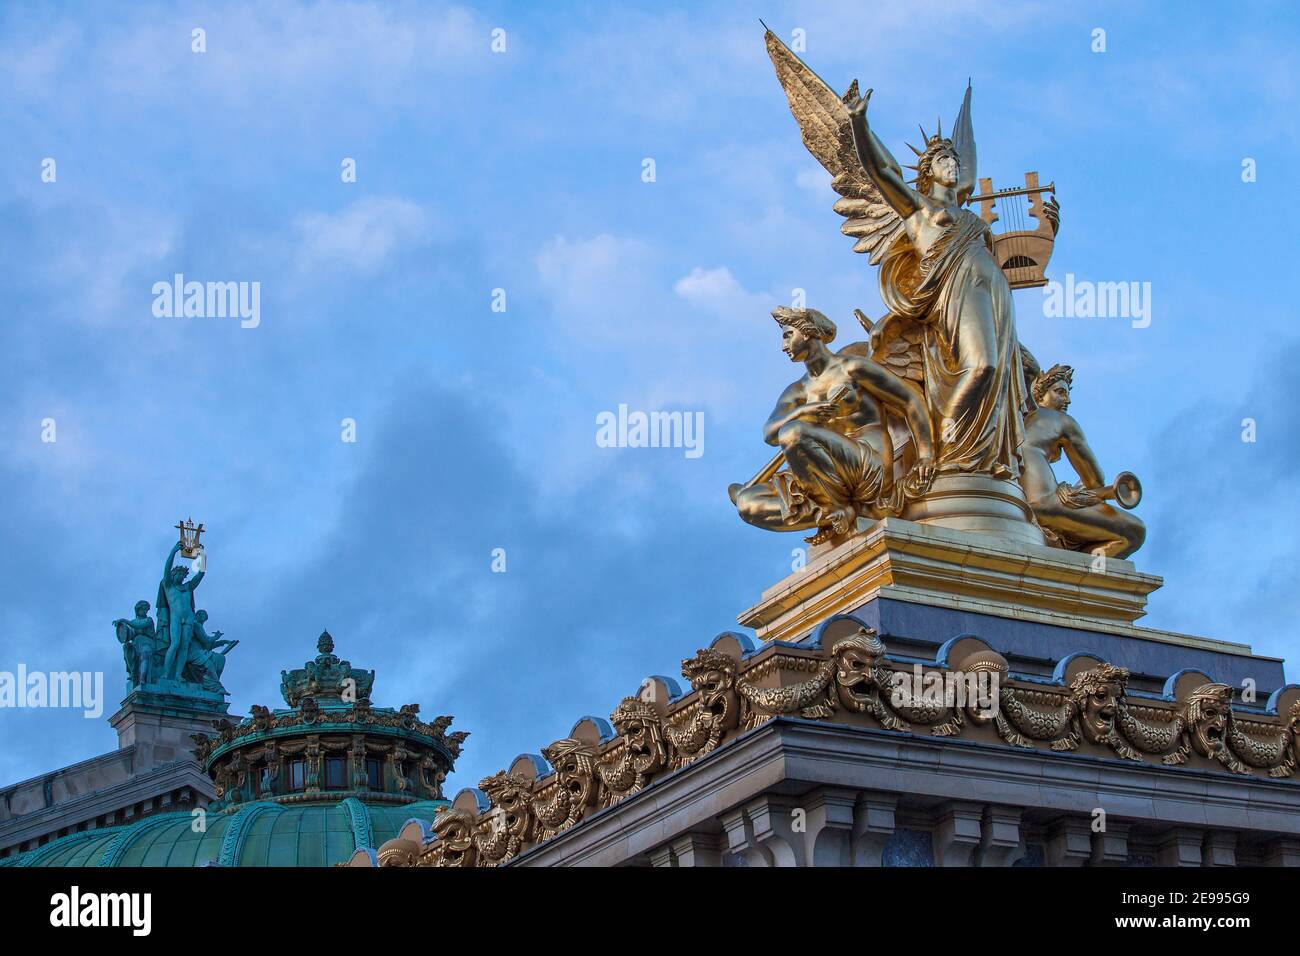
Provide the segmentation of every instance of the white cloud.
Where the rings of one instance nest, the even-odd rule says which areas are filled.
[[[14,207],[18,216],[30,225],[22,247],[24,279],[44,288],[58,291],[51,307],[75,321],[100,326],[134,316],[148,315],[150,298],[148,291],[175,246],[179,232],[178,220],[170,212],[152,209],[142,203],[99,197],[77,197],[73,202],[38,192],[33,200],[22,200]]]
[[[421,206],[399,197],[368,197],[353,202],[337,213],[310,213],[300,216],[295,225],[300,241],[298,260],[302,269],[348,267],[360,273],[371,273],[381,269],[399,249],[415,244],[428,236],[432,219]]]
[[[556,236],[542,247],[537,258],[538,271],[545,283],[554,290],[569,290],[613,277],[618,270],[634,262],[645,263],[649,249],[640,240],[621,238],[603,233],[591,238],[571,240],[562,236]]]
[[[562,330],[576,338],[626,342],[644,338],[653,332],[642,322],[631,320],[628,313],[653,312],[656,300],[667,301],[666,292],[655,279],[658,258],[653,248],[641,240],[602,233],[589,238],[571,239],[558,235],[543,244],[536,257],[536,268],[543,287],[555,305],[556,318]]]
[[[751,326],[754,317],[763,315],[772,308],[776,300],[769,294],[748,292],[725,265],[709,269],[697,266],[688,275],[678,279],[673,288],[676,294],[696,307],[710,312],[724,319],[737,320],[747,328]]]
[[[477,56],[487,63],[488,29],[471,11],[458,6],[374,5],[328,1],[320,3],[230,3],[195,13],[173,13],[136,18],[116,18],[89,29],[69,21],[42,24],[25,36],[16,30],[0,48],[0,74],[26,91],[43,97],[51,107],[65,107],[71,90],[111,92],[131,95],[133,111],[165,101],[228,107],[280,101],[327,118],[342,108],[380,105],[393,94],[420,84],[429,75],[464,71]],[[206,30],[206,53],[191,51],[191,31],[197,27]]]
[[[724,266],[707,270],[701,267],[695,267],[689,275],[678,280],[674,285],[674,291],[680,296],[696,303],[714,303],[739,294],[743,294],[743,290],[728,268]]]

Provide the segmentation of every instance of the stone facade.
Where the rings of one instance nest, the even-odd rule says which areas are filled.
[[[71,834],[127,824],[156,813],[204,807],[216,797],[215,785],[192,755],[190,734],[210,728],[212,720],[227,717],[226,708],[196,708],[192,702],[158,699],[132,691],[109,721],[118,734],[119,747],[114,751],[14,784],[0,791],[0,859],[46,845],[50,841]]]

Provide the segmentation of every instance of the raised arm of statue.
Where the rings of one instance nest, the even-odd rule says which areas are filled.
[[[176,555],[181,549],[181,545],[178,541],[172,548],[166,560],[164,568],[163,577],[164,581],[168,580],[174,567],[174,560]]]
[[[894,157],[869,128],[866,115],[867,107],[872,91],[868,90],[866,94],[850,105],[850,118],[855,148],[863,170],[880,191],[881,195],[900,217],[905,219],[917,210],[919,204],[916,195],[904,180],[901,168]]]

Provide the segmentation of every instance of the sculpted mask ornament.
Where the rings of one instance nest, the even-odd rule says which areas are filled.
[[[386,842],[377,853],[378,867],[409,867],[417,865],[421,849],[419,845],[409,840],[396,839]]]
[[[1232,688],[1225,684],[1212,683],[1201,686],[1190,694],[1184,706],[1185,719],[1192,746],[1199,755],[1217,760],[1233,771],[1246,772],[1226,747],[1231,718]]]
[[[668,755],[662,733],[660,716],[654,706],[637,697],[629,697],[622,700],[611,716],[611,722],[622,738],[622,746],[613,759],[597,764],[597,771],[605,786],[603,802],[607,806],[643,789],[652,777],[668,766]]]
[[[865,683],[875,685],[878,676],[876,672],[885,655],[886,647],[874,629],[862,628],[853,636],[836,641],[831,648],[831,655],[836,664],[836,684],[852,695],[854,688]]]
[[[832,645],[831,654],[835,666],[834,679],[837,702],[849,710],[860,712],[885,712],[880,700],[881,680],[887,680],[882,665],[886,648],[874,630],[863,628],[854,636],[837,641]]]
[[[492,809],[478,818],[475,841],[479,866],[495,866],[517,855],[532,837],[534,820],[531,807],[532,783],[500,770],[494,775],[481,781],[479,787],[489,798]]]
[[[1036,741],[1047,741],[1054,751],[1068,751],[1078,749],[1080,737],[1090,743],[1115,748],[1125,748],[1116,731],[1117,719],[1129,677],[1127,669],[1105,663],[1080,673],[1073,678],[1066,694],[1047,690],[1013,687],[1004,684],[1001,688],[998,712],[993,719],[1001,738],[1015,746],[1030,747]],[[986,722],[971,715],[976,724]]]
[[[1070,686],[1071,696],[1077,716],[1079,728],[1084,739],[1091,744],[1107,745],[1116,731],[1116,716],[1127,687],[1129,669],[1105,663],[1096,668],[1085,671],[1075,676]]]
[[[475,866],[476,845],[475,836],[477,816],[469,811],[447,807],[437,814],[432,827],[437,839],[431,847],[432,856],[431,865],[437,867],[458,868]]]
[[[1284,731],[1283,754],[1278,766],[1274,767],[1270,772],[1271,776],[1279,777],[1292,775],[1300,764],[1300,699],[1290,709]]]
[[[825,719],[835,714],[839,708],[872,716],[890,730],[910,730],[909,720],[928,725],[933,735],[948,736],[959,731],[962,716],[945,705],[925,703],[908,691],[900,691],[895,688],[899,674],[885,664],[885,646],[873,629],[862,627],[856,634],[836,641],[832,646],[829,658],[810,679],[797,684],[767,688],[758,687],[743,679],[738,679],[736,686],[741,696],[755,707],[780,714],[797,713],[808,719]]]
[[[269,709],[261,705],[251,705],[250,710],[251,725],[254,731],[259,733],[268,731],[274,726],[274,719]]]
[[[928,668],[925,678],[999,671],[997,708],[991,708],[983,690],[964,705],[940,706],[920,700],[895,700],[894,677],[903,672],[888,667],[885,645],[873,629],[865,628],[838,641],[820,659],[802,651],[764,655],[746,665],[719,650],[702,650],[682,664],[696,696],[666,720],[652,703],[635,696],[623,699],[610,717],[621,739],[601,746],[568,737],[542,750],[555,772],[538,782],[525,772],[500,772],[480,782],[492,808],[482,813],[453,809],[441,811],[434,823],[436,838],[425,845],[415,865],[456,867],[504,865],[526,849],[580,823],[598,802],[608,807],[648,786],[658,775],[681,766],[719,744],[722,727],[747,727],[743,706],[822,719],[843,711],[873,715],[888,727],[914,732],[904,717],[928,719],[931,735],[958,734],[964,730],[963,711],[974,725],[994,723],[1002,739],[1017,746],[1073,750],[1081,739],[1133,760],[1156,759],[1167,765],[1185,764],[1193,753],[1242,774],[1254,767],[1276,777],[1292,775],[1300,761],[1300,702],[1287,699],[1285,720],[1232,713],[1232,687],[1203,683],[1171,706],[1159,700],[1139,704],[1127,698],[1128,670],[1105,662],[1077,673],[1067,686],[1010,683],[1006,659],[986,646],[957,651],[953,668]],[[214,769],[219,791],[238,801],[242,769],[229,763]],[[813,673],[799,683],[761,686],[772,674]],[[199,735],[196,751],[211,743]]]
[[[588,808],[594,805],[596,794],[596,749],[576,739],[566,738],[543,748],[542,755],[555,770],[554,790],[547,798],[541,797],[534,798],[534,813],[545,829],[542,839],[564,830],[581,820]]]
[[[915,673],[892,669],[884,659],[885,647],[873,630],[863,629],[856,637],[836,643],[832,650],[840,664],[837,674],[841,696],[853,702],[854,707],[872,716],[889,730],[910,731],[912,722],[927,725],[934,736],[951,736],[958,733],[962,725],[962,712],[951,707],[942,693],[932,695],[926,690],[925,682],[931,679],[928,673],[923,677],[922,687],[915,686]]]
[[[872,629],[861,628],[858,633],[834,643],[829,657],[808,680],[796,684],[773,687],[759,687],[742,678],[737,681],[737,688],[742,696],[755,707],[778,714],[798,713],[807,719],[822,719],[832,716],[841,706],[849,711],[884,715],[889,719],[894,719],[880,702],[879,690],[886,673],[882,666],[885,647]]]
[[[739,726],[740,704],[736,689],[737,662],[726,654],[710,649],[701,649],[695,657],[682,660],[682,672],[700,696],[693,706],[672,716],[677,719],[664,724],[665,733],[674,749],[673,768],[681,767],[715,748],[723,733]]]
[[[1210,683],[1198,687],[1181,702],[1172,716],[1148,707],[1139,707],[1121,698],[1118,709],[1118,731],[1107,742],[1120,756],[1139,761],[1143,754],[1157,754],[1165,765],[1184,765],[1192,751],[1221,763],[1230,770],[1239,771],[1240,764],[1225,746],[1231,714],[1231,688],[1226,685]]]

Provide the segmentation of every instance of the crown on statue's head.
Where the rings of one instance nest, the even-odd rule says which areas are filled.
[[[940,153],[946,151],[956,153],[956,148],[951,138],[943,136],[941,120],[937,119],[937,129],[935,134],[927,134],[923,127],[919,127],[922,139],[925,144],[925,149],[919,149],[909,143],[906,144],[918,158],[917,164],[905,164],[907,168],[914,170],[919,174],[908,182],[919,184],[923,189],[927,185],[930,174],[930,166],[934,158]]]

